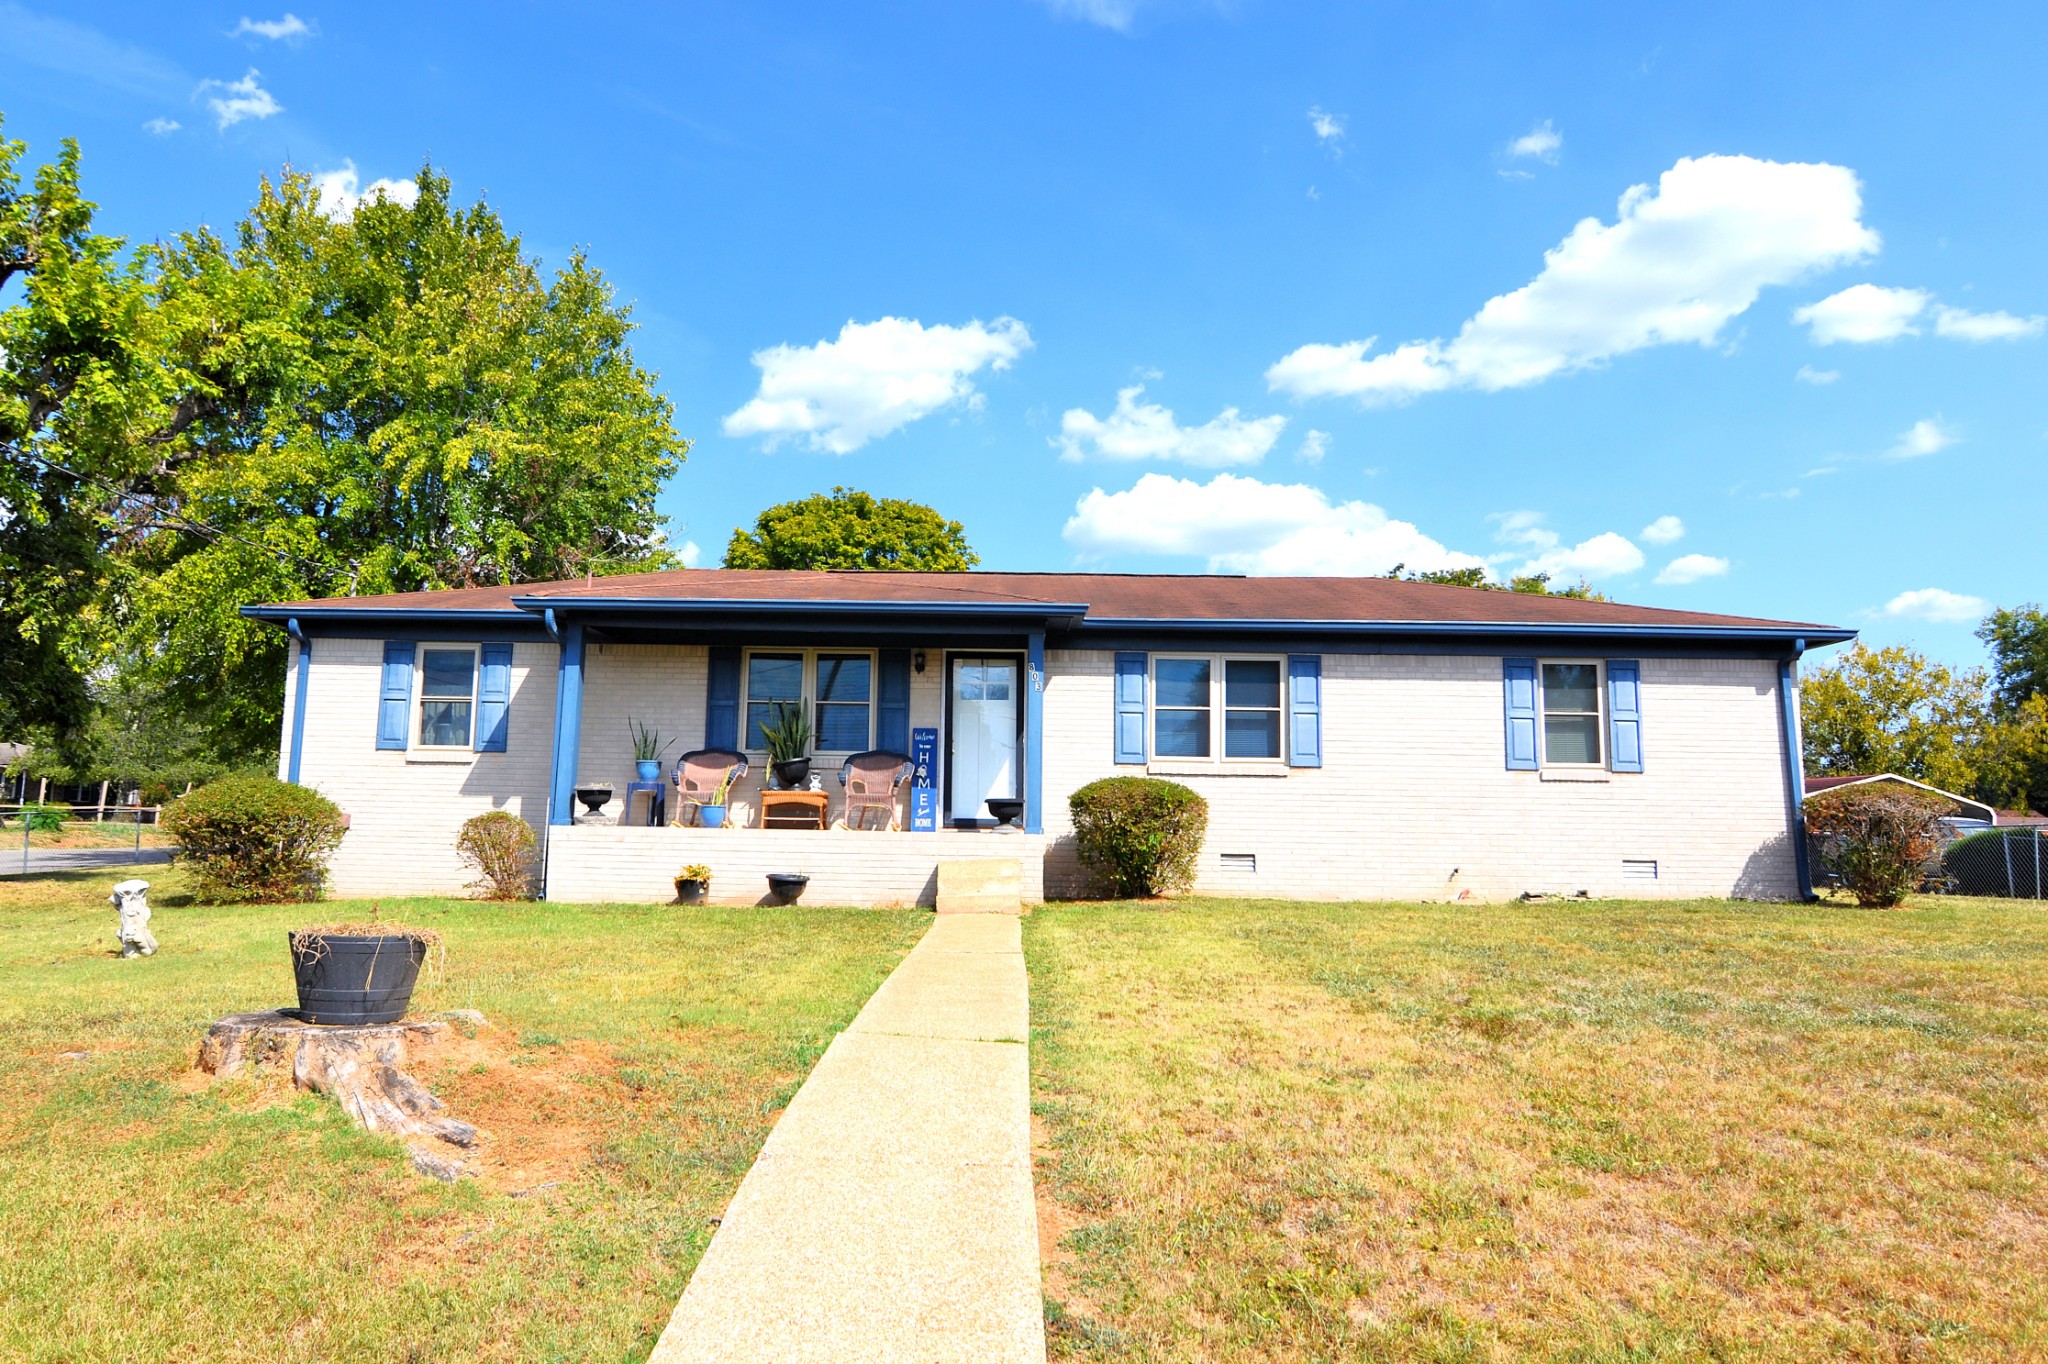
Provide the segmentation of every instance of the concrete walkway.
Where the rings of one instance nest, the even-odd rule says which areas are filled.
[[[1045,1349],[1029,1142],[1028,997],[1018,917],[998,914],[942,915],[824,1055],[780,1119],[736,1195],[650,1359],[650,1364],[708,1361],[974,1361],[979,1364],[1045,1360]]]

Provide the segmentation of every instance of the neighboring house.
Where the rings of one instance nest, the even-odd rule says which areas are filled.
[[[1811,796],[1825,790],[1877,783],[1896,784],[1914,788],[1952,802],[1956,808],[1944,821],[1962,833],[2017,822],[2031,822],[2031,817],[2000,811],[1985,803],[1895,773],[1880,773],[1865,775],[1808,776],[1804,780],[1804,795]]]
[[[1501,899],[1531,894],[1793,897],[1806,891],[1794,670],[1803,650],[1853,638],[1840,628],[1371,578],[688,570],[587,580],[245,607],[291,633],[281,774],[327,793],[352,819],[331,871],[334,890],[346,895],[454,892],[469,879],[452,848],[461,822],[484,809],[511,809],[544,832],[546,895],[562,901],[664,900],[682,863],[710,865],[715,900],[757,901],[767,871],[806,872],[816,903],[929,903],[941,860],[1019,858],[1027,900],[1086,889],[1072,846],[1068,795],[1097,777],[1152,774],[1184,783],[1206,796],[1211,813],[1196,886],[1215,894],[1304,898]],[[933,833],[624,827],[576,821],[575,787],[633,778],[628,719],[656,726],[686,747],[746,747],[752,766],[733,803],[748,824],[766,767],[755,722],[779,698],[811,703],[835,814],[842,754],[935,740]],[[1022,830],[949,827],[954,818],[987,823],[988,797],[1022,798]]]

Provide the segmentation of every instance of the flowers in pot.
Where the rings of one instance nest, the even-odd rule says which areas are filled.
[[[629,717],[628,724],[632,741],[638,780],[645,782],[657,782],[661,780],[661,761],[664,751],[674,743],[673,739],[664,741],[658,729],[649,727]]]
[[[800,789],[808,779],[810,766],[809,753],[813,737],[806,708],[802,702],[775,702],[772,711],[772,720],[760,726],[773,774],[781,789]]]
[[[438,932],[375,921],[319,926],[288,932],[298,1003],[295,1015],[303,1022],[325,1025],[370,1025],[392,1023],[405,1017],[422,966],[431,950],[442,942]]]
[[[676,876],[674,882],[679,900],[684,904],[701,904],[707,897],[712,877],[711,869],[703,864],[690,864],[683,867]]]

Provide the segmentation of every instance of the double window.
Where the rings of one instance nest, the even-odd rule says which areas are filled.
[[[1166,759],[1282,760],[1285,754],[1282,746],[1285,669],[1281,658],[1216,656],[1156,656],[1153,661],[1153,755]]]
[[[476,648],[465,646],[426,646],[420,650],[419,676],[420,682],[415,731],[419,748],[470,748],[472,744],[478,672]]]
[[[742,745],[755,752],[765,750],[764,728],[774,722],[777,704],[804,703],[812,721],[815,752],[844,754],[867,750],[873,743],[874,657],[873,653],[795,650],[781,651],[762,650],[748,653],[745,680],[745,714]]]
[[[1597,767],[1604,765],[1602,738],[1604,728],[1602,664],[1594,661],[1545,661],[1539,665],[1539,702],[1544,766]]]

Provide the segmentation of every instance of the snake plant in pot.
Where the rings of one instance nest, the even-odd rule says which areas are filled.
[[[801,789],[809,779],[812,733],[806,708],[802,702],[776,702],[773,707],[771,719],[761,728],[775,781],[783,789]]]
[[[629,718],[628,725],[632,740],[638,780],[642,782],[657,782],[661,780],[662,755],[674,743],[673,739],[663,741],[659,730]]]

